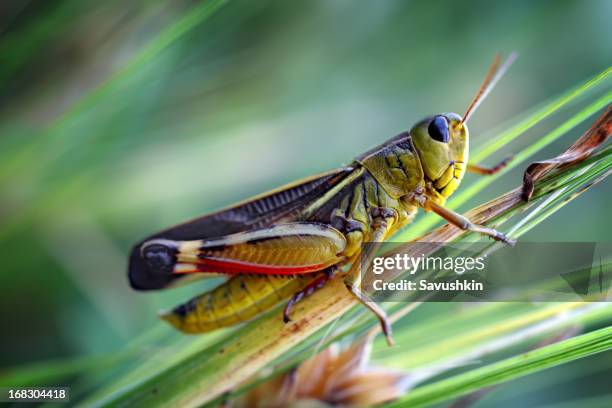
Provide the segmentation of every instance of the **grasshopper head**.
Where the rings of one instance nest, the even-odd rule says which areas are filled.
[[[444,176],[449,167],[457,164],[466,163],[468,156],[468,130],[466,124],[462,122],[461,117],[454,113],[444,113],[426,119],[418,123],[411,129],[410,133],[415,147],[417,151],[426,177],[433,182],[435,182]]]
[[[447,197],[455,191],[465,173],[468,158],[469,140],[467,122],[479,106],[516,58],[516,54],[512,53],[502,65],[500,55],[496,56],[482,84],[462,117],[454,113],[444,113],[426,119],[416,124],[410,132],[415,148],[419,156],[424,173],[426,177],[443,197]]]

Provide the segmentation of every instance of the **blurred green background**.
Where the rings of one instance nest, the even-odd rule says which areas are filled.
[[[472,146],[512,123],[512,118],[606,69],[612,60],[612,2],[605,0],[577,1],[449,2],[323,0],[306,2],[233,0],[202,22],[193,11],[202,4],[194,1],[4,1],[0,5],[0,225],[2,340],[0,363],[3,368],[43,360],[91,355],[119,350],[133,337],[158,323],[155,313],[201,291],[209,282],[161,293],[134,293],[126,281],[126,255],[131,244],[152,232],[304,176],[350,162],[354,156],[404,130],[428,114],[450,111],[463,113],[496,52],[518,51],[520,58],[471,121]],[[524,238],[535,241],[608,241],[612,222],[609,216],[610,181],[606,181],[562,210]],[[521,183],[520,169],[484,193],[479,203]],[[540,155],[543,159],[559,152],[587,127],[587,123]],[[546,124],[530,133],[536,139],[547,129]]]

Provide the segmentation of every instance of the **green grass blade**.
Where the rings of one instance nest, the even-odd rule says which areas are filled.
[[[413,390],[405,397],[393,403],[389,407],[422,407],[448,400],[464,395],[482,388],[494,385],[582,358],[612,349],[612,327],[608,327],[526,353],[477,369],[428,385]]]
[[[142,68],[173,43],[188,33],[212,15],[229,0],[208,0],[198,4],[176,22],[165,29],[146,45],[124,66],[108,79],[92,89],[50,124],[46,132],[42,132],[39,136],[11,157],[6,159],[0,167],[0,180],[6,179],[22,163],[36,163],[35,156],[44,146],[54,143],[62,143],[57,139],[62,137],[61,129],[65,127],[72,119],[77,117],[122,83],[128,77]]]
[[[612,72],[611,66],[582,85],[562,95],[548,104],[539,109],[530,116],[521,121],[506,131],[496,138],[478,148],[472,155],[471,160],[476,163],[479,163],[511,142],[519,137],[527,131],[587,91],[595,87],[607,78]]]
[[[177,22],[165,29],[155,38],[139,51],[130,62],[124,66],[109,79],[92,90],[84,97],[54,121],[51,127],[54,130],[65,125],[69,120],[93,105],[102,97],[119,84],[128,76],[140,69],[177,40],[192,30],[216,12],[219,8],[225,4],[228,0],[207,0],[199,3],[191,10],[180,18]]]

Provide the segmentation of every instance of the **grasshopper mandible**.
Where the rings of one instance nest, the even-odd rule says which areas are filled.
[[[360,269],[366,270],[380,244],[413,220],[419,208],[436,213],[450,223],[464,230],[473,231],[506,243],[513,243],[505,235],[493,229],[474,224],[462,215],[444,207],[446,200],[458,187],[467,170],[486,175],[502,170],[505,161],[491,169],[467,164],[469,144],[467,121],[514,60],[513,54],[502,65],[498,55],[463,117],[453,113],[438,114],[420,121],[410,130],[359,156],[349,165],[293,183],[221,211],[195,219],[152,235],[134,246],[130,255],[128,276],[132,287],[138,290],[152,290],[168,287],[189,276],[197,275],[224,274],[230,278],[222,285],[160,316],[183,332],[200,333],[246,321],[288,299],[284,312],[284,321],[289,322],[292,306],[336,276],[343,278],[348,290],[377,316],[388,341],[392,343],[391,328],[384,310],[376,304],[367,300],[360,290]],[[370,242],[367,255],[362,252],[364,242]],[[306,279],[290,279],[299,276]]]

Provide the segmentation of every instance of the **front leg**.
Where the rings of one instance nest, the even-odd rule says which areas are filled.
[[[480,165],[474,164],[468,164],[467,171],[473,173],[481,175],[493,175],[497,173],[506,167],[513,157],[509,156],[505,158],[500,162],[492,167],[485,167]]]
[[[372,235],[369,240],[371,243],[366,250],[357,256],[350,268],[344,281],[350,293],[356,297],[360,302],[374,313],[379,320],[383,334],[385,335],[387,342],[391,347],[394,343],[392,336],[392,329],[386,313],[379,305],[367,298],[361,290],[361,274],[366,272],[381,245],[388,235],[389,231],[398,218],[396,210],[384,208],[376,208],[372,214]]]

